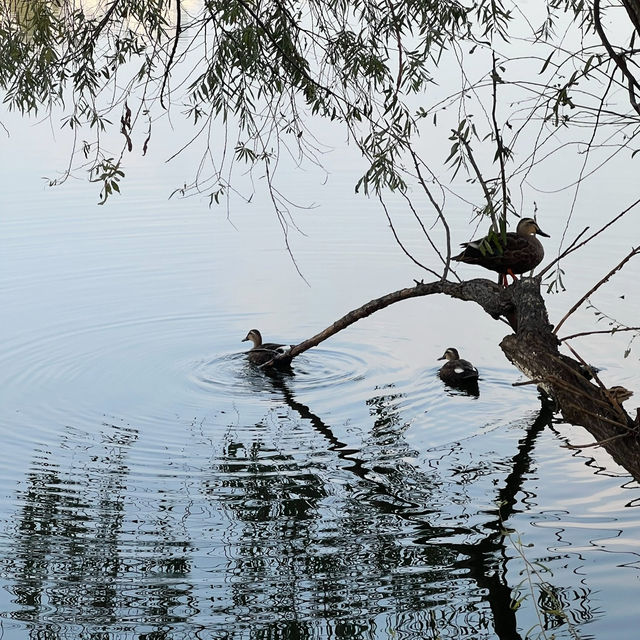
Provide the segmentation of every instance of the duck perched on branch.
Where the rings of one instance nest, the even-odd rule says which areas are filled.
[[[278,356],[284,355],[291,349],[291,345],[285,345],[273,343],[263,343],[261,332],[257,329],[251,329],[242,341],[251,341],[254,345],[247,353],[247,357],[251,363],[262,367],[267,365],[282,368],[290,367],[291,358],[286,358],[280,359],[276,362],[269,365],[274,358]]]
[[[458,350],[450,346],[438,360],[447,360],[439,371],[439,377],[446,383],[454,386],[477,383],[479,374],[477,368],[468,361],[460,358]]]
[[[500,234],[494,234],[463,244],[464,250],[456,256],[452,257],[453,260],[469,264],[476,264],[488,269],[499,273],[498,283],[507,286],[507,274],[517,281],[516,275],[531,271],[544,259],[544,249],[536,234],[546,237],[550,236],[543,232],[533,218],[523,218],[518,223],[516,232],[507,232],[504,240]]]

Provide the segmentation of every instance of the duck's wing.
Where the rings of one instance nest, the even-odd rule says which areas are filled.
[[[524,239],[513,232],[506,233],[506,244],[500,249],[493,244],[489,244],[487,236],[466,243],[462,243],[463,251],[459,254],[452,257],[453,260],[471,264],[479,264],[491,269],[500,267],[503,263],[505,254],[510,248],[513,242]]]
[[[455,369],[456,373],[465,377],[478,377],[478,371],[476,367],[468,361],[461,359],[455,363]]]
[[[293,345],[285,345],[273,343],[264,343],[258,348],[280,354],[285,354],[291,349]]]

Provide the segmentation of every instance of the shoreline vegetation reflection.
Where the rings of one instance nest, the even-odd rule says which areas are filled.
[[[259,435],[264,426],[258,423],[255,432],[245,431],[248,441],[228,430],[222,450],[208,467],[172,478],[188,490],[190,507],[176,510],[177,500],[161,491],[138,495],[131,491],[131,455],[140,435],[135,427],[105,423],[94,438],[68,431],[58,445],[64,457],[40,450],[33,459],[17,502],[22,505],[14,520],[14,552],[4,562],[4,572],[13,575],[14,619],[29,623],[49,637],[81,637],[114,624],[123,630],[149,628],[138,637],[173,637],[162,629],[179,629],[193,618],[206,620],[201,629],[221,631],[224,627],[270,630],[269,637],[314,638],[320,612],[337,637],[372,637],[374,620],[386,619],[389,629],[402,630],[406,615],[414,632],[440,637],[474,637],[523,638],[516,604],[522,595],[522,584],[510,583],[508,566],[513,560],[506,529],[532,469],[532,454],[541,432],[551,424],[552,414],[547,406],[527,425],[513,455],[501,459],[503,480],[494,479],[493,508],[471,527],[454,519],[443,522],[439,504],[448,490],[436,473],[428,475],[401,460],[416,456],[402,436],[407,427],[395,406],[402,394],[391,386],[380,390],[367,402],[374,424],[362,451],[343,442],[311,408],[294,398],[291,375],[275,374],[267,377],[260,375],[263,384],[279,395],[290,413],[278,415],[292,431],[308,423],[324,445],[324,453],[315,447],[314,457],[334,456],[333,465],[341,470],[348,501],[338,498],[330,480],[299,456],[272,449]],[[591,617],[588,592],[556,591],[551,600],[547,589],[529,595],[537,599],[545,632],[574,623],[573,617]],[[207,528],[194,540],[190,519],[208,511],[221,513],[226,534],[202,548]],[[208,599],[202,584],[192,584],[194,563],[221,567]],[[450,595],[463,585],[470,608],[466,624],[447,613]],[[358,599],[371,590],[370,581],[376,582],[377,598]],[[394,576],[404,577],[397,589]],[[372,460],[365,452],[381,453]]]

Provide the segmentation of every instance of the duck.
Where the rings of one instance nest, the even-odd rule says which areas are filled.
[[[490,240],[488,236],[462,244],[463,250],[460,254],[453,256],[452,260],[469,264],[475,264],[499,273],[498,283],[507,286],[507,274],[512,276],[514,283],[517,279],[515,274],[520,274],[533,270],[544,259],[544,249],[542,244],[535,235],[550,237],[547,233],[543,232],[537,223],[533,218],[522,218],[519,222],[515,232],[506,232],[506,242],[502,243],[499,233]],[[495,243],[496,239],[504,246],[498,248]]]
[[[242,341],[251,341],[254,345],[247,353],[247,357],[251,363],[259,366],[264,366],[270,363],[274,357],[285,354],[291,349],[291,345],[285,345],[273,343],[263,343],[261,332],[257,329],[251,329]],[[273,366],[286,367],[290,365],[291,359],[284,358],[272,364]]]
[[[460,358],[458,350],[450,346],[438,360],[446,360],[445,364],[439,369],[439,377],[446,383],[451,385],[472,384],[477,382],[479,374],[477,368],[468,361]]]

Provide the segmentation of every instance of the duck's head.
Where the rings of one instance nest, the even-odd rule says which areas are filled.
[[[456,348],[450,347],[449,346],[445,352],[442,357],[438,358],[438,360],[458,360],[460,359],[459,354]]]
[[[532,218],[522,218],[518,223],[516,231],[518,235],[523,236],[535,235],[536,234],[546,237],[551,237],[541,230],[536,221]]]
[[[242,341],[252,341],[255,349],[255,347],[259,347],[262,343],[262,337],[260,331],[256,329],[251,329],[246,336]]]

